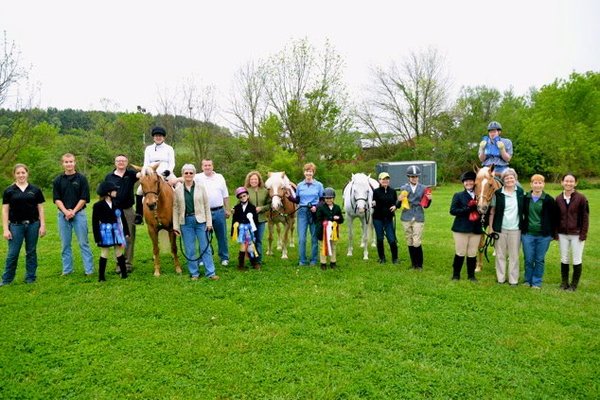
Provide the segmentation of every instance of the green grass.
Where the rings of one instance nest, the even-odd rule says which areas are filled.
[[[593,223],[584,254],[584,269],[579,291],[574,293],[559,291],[559,260],[556,242],[548,253],[544,287],[541,291],[496,284],[493,266],[487,263],[476,285],[464,279],[458,282],[450,281],[453,252],[449,199],[458,186],[447,186],[434,191],[434,202],[428,211],[424,237],[425,269],[420,273],[408,270],[406,248],[401,246],[401,266],[377,265],[374,248],[369,262],[362,261],[360,250],[349,260],[345,255],[345,239],[340,242],[337,271],[297,267],[296,249],[291,249],[289,262],[268,256],[262,271],[239,272],[233,267],[216,269],[222,280],[191,282],[186,274],[177,277],[167,254],[162,255],[163,277],[152,277],[151,247],[144,226],[138,232],[135,271],[126,281],[111,273],[103,285],[85,276],[77,254],[76,274],[62,278],[54,206],[47,204],[48,234],[39,244],[40,267],[37,284],[23,284],[24,266],[21,258],[15,283],[0,289],[0,399],[119,399],[230,399],[349,399],[368,398],[579,399],[600,397],[600,315],[599,228]],[[584,191],[591,203],[592,217],[600,207],[600,190]],[[7,251],[4,243],[0,251],[2,261]]]

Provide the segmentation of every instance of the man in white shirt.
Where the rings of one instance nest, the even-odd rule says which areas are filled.
[[[216,235],[218,243],[218,254],[221,261],[221,265],[228,266],[229,258],[228,243],[226,219],[230,217],[230,210],[228,190],[225,179],[221,174],[214,172],[213,161],[205,158],[202,162],[202,173],[196,174],[195,181],[204,186],[206,190],[208,197],[212,215],[213,229]]]
[[[157,126],[152,129],[151,133],[154,143],[146,147],[144,154],[144,161],[143,166],[147,167],[156,163],[160,163],[157,169],[157,173],[166,179],[170,179],[176,177],[173,173],[175,166],[175,155],[173,147],[165,143],[166,131],[163,127]],[[140,225],[143,221],[142,216],[143,212],[142,203],[142,191],[141,186],[139,186],[136,195],[136,210],[135,223]]]

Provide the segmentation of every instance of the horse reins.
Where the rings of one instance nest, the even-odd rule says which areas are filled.
[[[186,260],[190,262],[196,262],[202,259],[202,258],[210,247],[212,251],[212,247],[213,231],[211,230],[206,230],[207,244],[205,248],[201,252],[198,258],[192,259],[188,258],[182,246],[182,237],[180,234],[179,239],[179,244],[180,250]]]

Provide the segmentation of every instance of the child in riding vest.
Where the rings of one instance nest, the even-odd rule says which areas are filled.
[[[339,238],[339,224],[343,224],[344,220],[341,209],[337,204],[334,204],[335,192],[333,188],[328,187],[324,189],[324,203],[319,206],[316,211],[316,218],[317,222],[316,231],[316,235],[320,243],[321,252],[320,256],[321,270],[327,270],[327,257],[329,257],[330,263],[330,268],[334,269],[336,266],[336,244]]]
[[[240,202],[234,206],[232,218],[232,226],[231,235],[240,245],[240,249],[238,257],[238,270],[245,270],[245,257],[247,252],[253,269],[260,269],[259,257],[255,243],[255,235],[257,230],[258,216],[255,206],[249,202],[249,195],[248,190],[244,187],[238,187],[235,192],[236,196]]]
[[[126,258],[123,253],[125,248],[126,239],[129,235],[128,225],[122,210],[114,208],[113,200],[117,194],[117,187],[113,182],[105,181],[98,186],[97,193],[101,198],[93,205],[92,222],[92,227],[95,241],[97,246],[101,248],[101,254],[99,260],[99,281],[105,281],[105,274],[109,249],[113,247],[115,252],[122,279],[127,278]]]

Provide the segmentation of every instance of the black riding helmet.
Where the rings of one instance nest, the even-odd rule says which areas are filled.
[[[468,172],[464,172],[461,176],[461,182],[463,182],[467,180],[471,180],[475,181],[476,179],[476,173],[473,171],[466,171]]]
[[[117,190],[119,188],[112,182],[106,181],[102,181],[99,185],[96,192],[100,196],[106,196],[110,194],[113,190]]]
[[[163,127],[159,126],[156,126],[152,128],[151,135],[153,136],[157,135],[161,135],[165,137],[167,136],[166,131]]]

